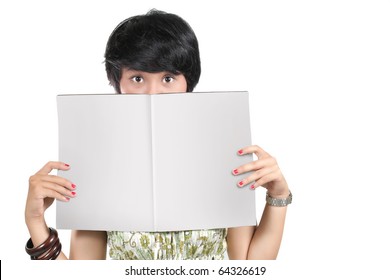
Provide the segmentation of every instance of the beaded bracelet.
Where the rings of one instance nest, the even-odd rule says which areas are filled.
[[[31,238],[27,241],[25,248],[26,252],[30,255],[32,261],[33,260],[54,260],[57,258],[61,251],[62,246],[59,240],[57,231],[53,228],[50,227],[49,230],[50,233],[48,238],[41,244],[34,248]]]

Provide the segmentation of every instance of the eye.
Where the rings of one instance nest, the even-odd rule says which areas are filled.
[[[130,79],[133,81],[137,83],[139,83],[143,82],[143,78],[140,76],[134,76]]]
[[[170,83],[174,81],[174,77],[170,76],[166,76],[163,78],[163,82],[168,83]]]

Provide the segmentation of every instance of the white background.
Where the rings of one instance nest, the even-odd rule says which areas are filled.
[[[29,177],[48,161],[57,159],[57,120],[55,95],[66,93],[105,93],[114,91],[108,85],[103,64],[105,45],[111,31],[123,19],[156,8],[178,14],[188,21],[198,36],[202,61],[202,76],[196,91],[219,90],[248,90],[250,94],[253,141],[276,157],[294,195],[293,205],[289,206],[284,238],[274,273],[282,276],[312,276],[317,279],[325,279],[331,276],[380,276],[386,271],[386,253],[390,251],[388,239],[389,187],[388,175],[390,152],[388,95],[390,88],[390,5],[388,1],[173,1],[2,1],[0,5],[0,65],[1,69],[0,104],[1,143],[0,147],[1,219],[0,257],[6,274],[28,275],[22,266],[32,267],[23,248],[29,235],[24,223],[24,209]],[[60,231],[61,239],[66,252],[68,248],[69,231]],[[54,208],[47,212],[48,225],[55,225]],[[74,268],[62,266],[60,275],[74,275]],[[259,196],[263,204],[264,190],[259,190]],[[122,271],[112,268],[116,275],[122,275]]]

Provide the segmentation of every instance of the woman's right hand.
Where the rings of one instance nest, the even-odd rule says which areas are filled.
[[[69,170],[70,166],[62,162],[54,162],[50,161],[39,170],[36,174],[31,176],[29,180],[29,187],[26,205],[25,214],[26,223],[28,223],[37,220],[43,221],[44,217],[44,213],[49,206],[53,203],[54,199],[57,199],[65,202],[76,195],[75,189],[76,185],[64,178],[54,175],[49,174],[53,169],[64,170]]]

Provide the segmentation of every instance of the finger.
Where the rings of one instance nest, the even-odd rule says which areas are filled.
[[[48,182],[44,182],[42,185],[45,189],[52,190],[64,196],[71,197],[75,197],[77,192],[69,190],[60,185],[53,183]]]
[[[44,165],[36,174],[48,174],[54,169],[62,170],[66,170],[70,169],[70,165],[62,162],[54,161],[50,161]]]
[[[33,199],[38,199],[53,198],[58,199],[62,201],[68,201],[70,196],[71,197],[76,195],[68,192],[71,192],[69,191],[63,187],[56,185],[52,183],[45,182],[41,184],[39,188],[38,187],[31,189],[31,192],[29,192],[29,196],[35,198]]]
[[[51,182],[62,186],[65,187],[70,190],[74,190],[76,187],[77,186],[68,180],[62,177],[54,175],[45,175],[41,177],[41,179],[42,181]]]
[[[267,154],[262,148],[257,145],[250,145],[252,146],[248,146],[241,149],[236,153],[239,155],[243,155],[253,153],[255,153],[258,158],[259,158],[263,155]]]
[[[258,170],[262,168],[266,168],[271,167],[277,165],[275,158],[271,157],[266,157],[268,158],[263,158],[243,165],[237,168],[232,171],[233,175],[237,175],[248,172]]]
[[[70,197],[68,196],[63,195],[58,192],[55,191],[51,189],[46,189],[44,193],[45,198],[46,197],[50,197],[64,202],[68,202],[70,199]]]
[[[270,173],[258,179],[251,187],[251,189],[254,189],[260,186],[263,186],[268,183],[277,179],[280,175],[280,171],[279,170]]]
[[[252,182],[254,182],[262,177],[263,177],[275,171],[275,167],[271,167],[267,168],[264,168],[252,173],[251,175],[237,183],[238,186],[241,187],[246,185]]]

